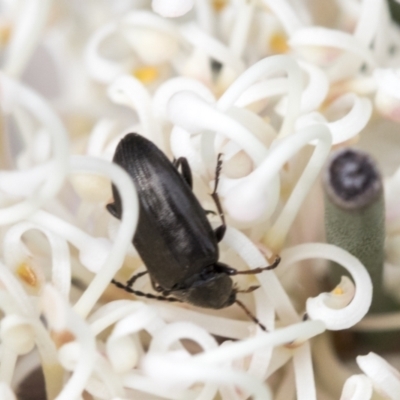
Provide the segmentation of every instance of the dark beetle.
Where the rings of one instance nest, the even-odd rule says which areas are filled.
[[[117,146],[113,161],[128,172],[135,184],[140,201],[139,220],[133,243],[145,264],[155,290],[162,293],[162,296],[147,294],[132,289],[133,282],[145,273],[137,274],[124,285],[113,280],[114,284],[130,292],[151,298],[157,298],[163,300],[187,302],[200,307],[218,309],[230,306],[235,302],[243,306],[236,298],[237,291],[233,286],[230,276],[241,273],[252,274],[277,267],[279,260],[279,256],[271,266],[247,271],[238,271],[218,261],[219,256],[218,243],[224,235],[226,227],[216,190],[221,162],[218,161],[215,190],[212,194],[223,222],[214,232],[206,216],[206,212],[200,205],[191,188],[192,182],[190,169],[186,159],[180,159],[172,163],[152,142],[137,134],[126,135]],[[111,214],[120,219],[122,213],[120,197],[117,189],[113,186],[114,203],[107,206]],[[181,165],[182,175],[177,169]],[[255,290],[252,286],[248,291]]]

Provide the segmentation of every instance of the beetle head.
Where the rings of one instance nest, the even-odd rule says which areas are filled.
[[[210,279],[199,281],[190,287],[184,290],[179,290],[174,292],[174,296],[176,296],[187,302],[199,307],[218,309],[227,307],[233,304],[236,299],[236,292],[233,288],[233,283],[230,277],[222,273],[218,273],[213,275]]]

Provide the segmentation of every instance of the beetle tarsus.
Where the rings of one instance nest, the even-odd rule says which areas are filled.
[[[267,328],[251,313],[243,303],[236,299],[235,303],[239,305],[244,311],[250,319],[258,325],[263,331],[268,332]]]

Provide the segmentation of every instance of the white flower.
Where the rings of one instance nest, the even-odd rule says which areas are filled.
[[[394,399],[400,391],[398,371],[374,352],[355,359],[365,375],[355,375],[346,363],[338,360],[326,330],[376,331],[400,328],[399,312],[367,316],[375,283],[358,259],[338,247],[323,242],[323,199],[319,177],[332,146],[343,147],[356,143],[375,154],[384,167],[387,159],[394,159],[385,183],[387,234],[384,287],[399,300],[400,276],[398,244],[400,229],[398,140],[400,60],[395,51],[400,37],[384,0],[339,1],[328,25],[321,26],[318,2],[257,0],[117,0],[98,2],[3,1],[0,19],[0,49],[4,51],[0,77],[1,128],[0,137],[0,382],[0,398],[15,400],[18,387],[31,370],[42,367],[48,399],[80,399],[87,396],[100,399],[165,398],[279,399],[297,396],[298,400],[333,399],[369,399],[375,391]],[[186,157],[192,169],[195,195],[205,210],[215,209],[210,194],[215,184],[215,169],[218,153],[223,153],[218,191],[228,227],[219,247],[219,260],[240,271],[267,266],[280,254],[282,261],[277,269],[256,275],[239,275],[233,278],[238,297],[258,322],[268,328],[265,333],[235,305],[221,310],[207,310],[184,303],[169,303],[137,298],[109,284],[112,279],[124,281],[137,272],[144,275],[133,284],[138,292],[151,293],[156,285],[132,244],[139,217],[139,202],[130,175],[111,162],[117,144],[129,132],[137,132],[156,144],[170,159]],[[340,264],[350,273],[335,287],[325,288],[328,261]],[[121,221],[110,216],[104,207],[112,200],[111,184],[118,190],[124,208]],[[390,140],[393,154],[382,154],[381,145]],[[208,215],[213,228],[220,226],[220,216]],[[160,250],[150,241],[148,245],[155,252]],[[168,269],[168,256],[160,267]]]

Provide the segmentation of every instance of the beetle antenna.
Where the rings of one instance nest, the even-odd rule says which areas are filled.
[[[159,296],[148,293],[140,292],[142,291],[135,290],[125,284],[124,284],[113,279],[112,279],[111,283],[112,283],[119,288],[124,290],[129,293],[135,294],[137,296],[146,297],[146,298],[158,300],[172,302],[182,302],[181,300],[171,297]]]
[[[237,304],[242,308],[249,318],[257,324],[262,330],[266,332],[268,331],[266,327],[252,314],[242,302],[236,299],[235,302]]]

